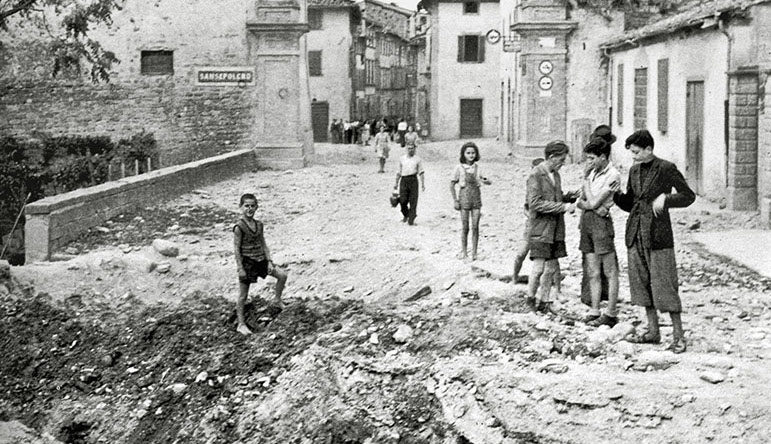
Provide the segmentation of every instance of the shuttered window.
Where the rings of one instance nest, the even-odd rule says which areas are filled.
[[[310,30],[321,30],[323,26],[323,11],[319,9],[308,9],[308,22]]]
[[[618,64],[617,69],[617,89],[616,93],[617,97],[617,122],[619,125],[623,125],[624,103],[624,64]]]
[[[668,90],[669,70],[668,59],[660,59],[658,62],[657,89],[657,116],[658,128],[660,132],[664,133],[668,131]]]
[[[478,1],[467,1],[463,3],[463,13],[466,14],[478,14],[479,12],[480,2]]]
[[[647,126],[647,101],[648,77],[647,68],[640,68],[635,69],[634,84],[634,130],[645,129]]]
[[[173,75],[173,51],[141,51],[140,68],[141,75]]]
[[[308,51],[308,56],[309,76],[322,76],[322,51]]]
[[[485,59],[485,41],[484,36],[474,35],[463,35],[458,37],[458,63],[483,63]]]

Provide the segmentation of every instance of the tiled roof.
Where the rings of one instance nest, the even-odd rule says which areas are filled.
[[[409,38],[407,30],[408,20],[415,12],[395,5],[382,2],[375,0],[358,0],[357,3],[362,12],[363,17],[368,24],[380,26],[384,32],[388,32],[406,40]]]
[[[351,7],[355,4],[353,0],[308,0],[307,5],[310,7],[325,8],[340,8]]]
[[[741,11],[755,5],[770,2],[771,0],[704,0],[692,4],[678,12],[660,19],[643,27],[629,31],[620,36],[601,45],[605,49],[617,49],[637,42],[641,40],[667,34],[685,28],[701,26],[707,21],[716,19],[723,13]]]

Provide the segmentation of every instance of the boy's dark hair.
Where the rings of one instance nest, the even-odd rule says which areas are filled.
[[[479,150],[477,146],[474,142],[465,142],[461,148],[460,153],[460,163],[467,163],[464,154],[465,150],[470,147],[474,148],[476,155],[474,162],[478,162],[481,158],[481,156]]]
[[[256,204],[258,201],[255,195],[251,193],[245,193],[240,197],[239,206],[242,206],[246,200],[254,200]]]
[[[533,160],[531,164],[531,168],[532,166],[533,168],[541,164],[544,160],[543,158],[537,158]]]
[[[598,157],[604,155],[608,158],[610,157],[611,147],[609,143],[604,140],[600,138],[594,138],[584,147],[583,152],[588,154],[592,154],[598,156]]]
[[[559,140],[555,140],[548,143],[545,148],[544,153],[544,157],[547,159],[553,156],[560,156],[568,153],[569,151],[568,145],[563,141]]]
[[[598,126],[591,134],[590,138],[600,138],[607,142],[607,143],[612,144],[616,141],[616,136],[612,132],[610,126],[602,124]]]
[[[646,148],[649,147],[654,148],[654,140],[652,136],[648,130],[643,129],[634,132],[626,139],[625,144],[626,148],[629,148],[632,144],[642,148]]]

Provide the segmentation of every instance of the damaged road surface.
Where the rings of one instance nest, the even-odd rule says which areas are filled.
[[[503,146],[487,140],[481,144],[486,170],[494,185],[484,188],[484,214],[480,230],[480,249],[486,260],[472,264],[456,259],[460,221],[447,190],[458,142],[421,145],[427,172],[427,191],[421,194],[416,227],[406,226],[388,203],[393,176],[376,174],[375,154],[353,147],[334,146],[337,165],[328,166],[323,145],[316,166],[289,172],[260,171],[192,192],[166,204],[121,215],[66,246],[53,262],[12,268],[0,286],[0,442],[37,443],[402,443],[459,444],[463,443],[730,442],[762,443],[770,436],[771,359],[771,283],[750,270],[708,253],[688,237],[697,218],[700,230],[718,231],[736,225],[757,223],[745,214],[698,209],[673,212],[688,352],[677,356],[660,346],[627,343],[622,337],[639,326],[645,313],[629,305],[621,212],[614,214],[622,273],[620,325],[593,330],[578,321],[587,310],[579,301],[580,276],[577,217],[567,217],[569,256],[561,263],[565,279],[556,303],[560,316],[525,314],[524,285],[509,282],[509,272],[522,227],[523,182],[530,164],[509,159]],[[246,320],[254,334],[244,337],[235,331],[234,303],[238,290],[231,240],[239,194],[256,192],[266,237],[276,263],[290,272],[283,307],[272,304],[273,279],[253,285]],[[578,186],[581,166],[568,164],[564,172],[565,189]],[[671,336],[671,326],[663,325],[664,338]]]

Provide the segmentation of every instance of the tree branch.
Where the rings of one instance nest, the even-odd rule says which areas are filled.
[[[6,18],[11,16],[15,14],[28,9],[32,7],[38,0],[20,0],[15,6],[8,10],[0,12],[0,23],[5,21]]]

